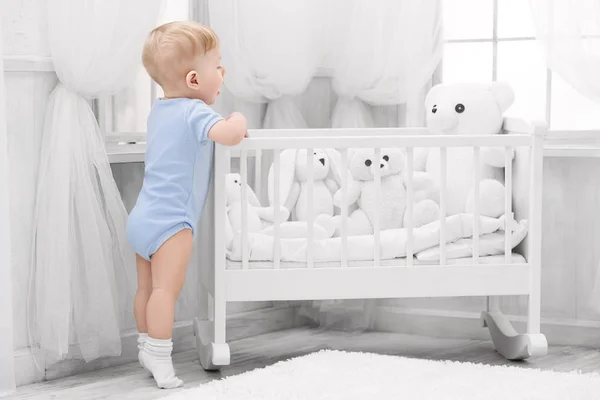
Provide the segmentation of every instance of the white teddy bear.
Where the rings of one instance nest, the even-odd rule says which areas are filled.
[[[357,202],[358,208],[348,218],[348,236],[371,234],[374,232],[373,220],[378,211],[381,230],[400,228],[407,225],[408,214],[406,213],[407,199],[406,179],[404,175],[406,164],[405,152],[399,148],[380,149],[380,160],[374,160],[374,149],[349,149],[348,165],[350,176],[346,202],[347,207]],[[430,180],[426,174],[421,172],[413,175],[414,200],[413,227],[421,226],[438,218],[439,207],[430,197],[429,189],[432,185]],[[343,197],[343,190],[339,189],[334,196],[334,204],[341,209]],[[374,172],[376,168],[380,170],[380,192],[378,198],[376,193]],[[341,216],[335,216],[338,234],[341,228]]]
[[[426,96],[427,126],[431,133],[449,135],[492,135],[501,133],[504,112],[511,106],[514,100],[514,92],[508,84],[499,81],[488,84],[465,83],[459,84],[440,84],[433,87]],[[472,147],[448,147],[447,152],[447,215],[451,215],[473,211],[474,168]],[[480,215],[496,218],[504,214],[504,200],[503,169],[505,160],[505,148],[481,148],[480,153],[481,166],[480,175]],[[415,170],[426,171],[439,187],[441,166],[439,148],[423,149],[415,159]],[[511,159],[514,158],[514,148],[511,153]]]

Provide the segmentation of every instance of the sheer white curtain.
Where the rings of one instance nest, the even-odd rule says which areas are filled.
[[[126,242],[125,227],[127,214],[113,178],[105,150],[104,141],[89,102],[91,98],[114,93],[131,83],[139,64],[143,42],[150,29],[155,26],[161,5],[160,0],[54,0],[48,10],[48,38],[55,70],[60,81],[50,97],[45,116],[34,224],[32,268],[28,313],[31,346],[49,363],[65,357],[71,344],[76,344],[80,356],[87,361],[100,357],[121,354],[120,321],[125,313],[131,313],[131,299],[125,298],[125,286],[134,286],[135,266],[134,255]]]
[[[411,109],[421,101],[420,95],[440,61],[442,53],[441,20],[441,5],[439,0],[418,1],[408,0],[334,0],[329,2],[330,8],[330,35],[333,39],[328,63],[333,71],[333,88],[340,97],[335,107],[332,122],[333,127],[366,127],[374,125],[367,103],[373,105],[388,105],[407,104]]]
[[[536,30],[536,36],[543,49],[548,67],[579,92],[593,100],[600,101],[600,48],[600,0],[529,0]]]
[[[339,96],[332,115],[332,127],[371,127],[375,126],[369,105],[393,105],[406,104],[408,111],[420,110],[425,89],[441,59],[442,53],[442,37],[441,4],[439,0],[418,1],[408,0],[329,0],[328,12],[330,47],[325,63],[332,70],[333,88]],[[367,301],[333,301],[315,302],[316,309],[304,311],[322,326],[346,330],[368,329],[373,323],[375,300]],[[418,115],[413,115],[411,123],[418,123]]]
[[[0,317],[0,372],[0,397],[15,390],[14,357],[13,348],[14,344],[13,332],[12,271],[9,204],[9,185],[7,125],[6,102],[6,89],[4,79],[2,40],[0,36]],[[0,23],[0,33],[2,28]]]
[[[542,47],[548,67],[576,90],[590,99],[600,102],[600,0],[529,0],[536,31],[536,37]],[[597,269],[595,282],[588,300],[591,308],[600,311],[600,265]]]
[[[293,97],[304,92],[315,74],[323,55],[323,40],[321,2],[317,0],[293,0],[289,1],[273,0],[209,0],[209,23],[219,36],[221,44],[222,62],[227,69],[225,85],[235,98],[246,103],[268,103],[262,121],[254,119],[252,112],[247,113],[250,128],[307,128],[306,123]],[[261,166],[262,176],[266,176],[273,159],[272,152],[263,152]],[[258,194],[262,203],[267,200],[267,185],[262,185]],[[237,104],[243,106],[237,110],[244,112],[245,104]]]
[[[291,1],[269,0],[209,0],[209,14],[210,24],[220,38],[223,63],[227,69],[224,85],[238,98],[253,102],[268,103],[263,124],[265,128],[302,128],[307,126],[292,97],[303,93],[314,75],[323,55],[322,29],[320,4],[319,0],[295,0]]]

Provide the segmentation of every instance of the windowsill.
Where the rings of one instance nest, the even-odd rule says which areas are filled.
[[[109,162],[112,164],[129,163],[144,162],[146,147],[146,143],[124,144],[120,144],[109,143],[107,146],[107,151]]]

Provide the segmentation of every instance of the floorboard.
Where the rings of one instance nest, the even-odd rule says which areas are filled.
[[[600,372],[600,350],[568,346],[550,347],[548,356],[521,362],[509,362],[493,350],[492,342],[464,339],[447,339],[378,332],[356,333],[314,330],[307,327],[262,335],[230,343],[232,354],[232,364],[219,372],[207,373],[200,367],[195,350],[174,355],[175,369],[188,388],[213,380],[267,366],[279,361],[325,349],[368,352],[426,359],[481,363],[492,365],[515,365],[525,368],[535,368],[560,371]],[[122,400],[137,399],[152,400],[168,395],[167,391],[157,389],[153,381],[138,364],[134,363],[26,386],[20,387],[16,394],[5,399],[57,399],[66,400],[92,399]]]

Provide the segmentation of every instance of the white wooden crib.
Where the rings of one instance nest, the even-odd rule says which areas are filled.
[[[201,249],[202,265],[200,276],[201,284],[209,294],[209,310],[202,310],[194,325],[201,365],[209,371],[230,364],[230,352],[226,340],[226,306],[228,302],[348,299],[370,299],[426,297],[487,296],[487,309],[482,312],[482,324],[488,328],[497,351],[508,359],[515,360],[547,354],[547,340],[540,330],[541,246],[542,225],[541,214],[544,125],[517,119],[504,119],[503,134],[492,136],[433,136],[423,128],[274,130],[252,130],[249,137],[234,149],[216,145],[213,184],[201,224],[202,235],[214,240],[204,242]],[[279,167],[277,153],[286,148],[335,148],[342,152],[343,162],[347,162],[346,149],[353,148],[379,148],[400,147],[406,149],[410,175],[414,147],[439,147],[443,166],[440,193],[440,210],[445,213],[445,162],[446,147],[474,147],[474,162],[479,162],[479,148],[490,146],[516,149],[516,158],[505,169],[505,216],[514,215],[516,220],[527,219],[529,223],[526,239],[516,249],[523,256],[515,263],[508,230],[504,234],[504,255],[488,260],[479,254],[479,224],[473,224],[472,257],[455,260],[446,260],[445,219],[440,216],[439,237],[440,259],[432,263],[415,262],[412,246],[413,228],[409,222],[405,258],[401,260],[380,260],[380,221],[374,220],[374,252],[371,262],[350,263],[346,258],[348,235],[342,231],[340,258],[338,262],[321,263],[313,260],[312,231],[309,227],[306,263],[281,262],[277,234],[274,238],[273,260],[269,262],[253,262],[245,254],[240,262],[228,261],[225,240],[225,175],[230,172],[232,158],[240,158],[240,173],[244,184],[253,177],[255,189],[260,192],[261,182],[267,182],[260,166],[262,152],[273,151],[275,172]],[[496,296],[528,295],[527,333],[517,333],[508,320],[498,309]],[[248,156],[257,164],[255,176],[249,177],[247,165]],[[248,246],[247,226],[242,222],[242,247]],[[412,186],[409,178],[407,213],[411,213]],[[476,196],[474,203],[474,221],[479,219],[479,201]],[[247,196],[242,184],[242,197]],[[482,178],[474,175],[474,183]],[[314,152],[308,151],[309,160]],[[284,199],[274,199],[278,204]],[[342,219],[348,215],[343,210]]]

